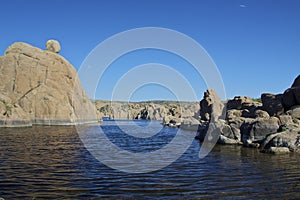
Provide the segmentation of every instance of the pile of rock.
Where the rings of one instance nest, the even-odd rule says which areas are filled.
[[[211,109],[215,103],[220,108],[220,101],[214,92],[208,91],[204,94],[204,99],[200,102],[201,106],[200,116],[203,121],[207,122],[199,124],[207,128],[202,128],[197,137],[198,139],[203,140],[209,125],[213,124],[221,133],[218,142],[224,144],[242,144],[249,147],[259,147],[265,152],[275,153],[292,152],[296,152],[300,151],[300,76],[298,76],[294,82],[291,88],[287,89],[283,94],[261,94],[261,102],[252,99],[248,97],[244,97],[238,96],[233,99],[228,100],[223,106],[227,108],[226,116],[217,118],[212,121],[212,116],[223,116],[219,109]]]

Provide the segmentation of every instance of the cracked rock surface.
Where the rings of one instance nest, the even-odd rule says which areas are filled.
[[[74,67],[65,59],[56,53],[49,51],[45,51],[22,42],[16,42],[7,48],[5,55],[0,57],[0,127],[29,126],[33,124],[62,125],[69,125],[97,121],[93,104],[91,103],[77,78],[77,73]]]

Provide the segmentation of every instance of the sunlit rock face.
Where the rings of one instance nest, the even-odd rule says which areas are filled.
[[[96,120],[93,104],[89,100],[78,79],[76,70],[68,61],[55,52],[59,49],[54,51],[42,50],[25,43],[17,42],[7,48],[4,56],[0,57],[0,78],[1,82],[0,89],[0,126],[10,127],[19,126],[29,126],[33,124],[62,125],[69,125],[94,121]]]

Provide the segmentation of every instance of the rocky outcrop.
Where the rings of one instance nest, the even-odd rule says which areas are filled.
[[[97,110],[101,113],[103,117],[106,117],[112,119],[130,119],[153,120],[162,120],[165,126],[179,127],[183,121],[187,121],[188,118],[192,117],[196,117],[199,112],[199,102],[186,102],[164,101],[160,101],[138,102],[122,102],[100,101],[96,101],[95,103]]]
[[[19,126],[29,126],[33,124],[62,125],[70,125],[80,123],[92,122],[97,121],[93,105],[88,98],[84,90],[83,90],[77,77],[77,72],[71,64],[61,56],[53,52],[59,52],[60,48],[57,47],[57,41],[47,41],[47,50],[45,51],[25,43],[19,42],[13,44],[7,48],[4,56],[0,57],[0,79],[2,83],[0,87],[0,126],[10,127]]]
[[[278,154],[290,152],[300,152],[300,99],[298,98],[300,93],[300,76],[298,76],[290,88],[285,91],[284,94],[277,94],[277,95],[266,93],[261,95],[261,101],[250,99],[252,98],[238,96],[227,101],[227,110],[225,120],[219,119],[215,121],[215,127],[220,134],[218,142],[222,144],[243,144],[243,146],[261,148],[263,152]],[[214,94],[214,92],[206,92],[202,101],[201,102],[201,119],[210,123],[201,123],[202,128],[199,130],[197,138],[203,140],[210,124],[213,111],[212,107],[213,101],[208,94]]]
[[[237,96],[232,99],[229,99],[227,102],[227,110],[237,110],[241,112],[242,117],[253,118],[255,117],[255,111],[261,108],[262,104],[260,102],[256,101],[255,101],[249,97],[239,96]]]
[[[200,102],[200,114],[201,120],[205,121],[216,120],[221,116],[223,115],[223,111],[224,105],[219,98],[214,90],[210,89],[208,89],[204,94],[204,96],[202,100]]]

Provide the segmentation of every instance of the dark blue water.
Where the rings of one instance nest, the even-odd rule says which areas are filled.
[[[9,199],[98,199],[107,198],[130,199],[242,199],[268,199],[272,198],[295,199],[300,198],[300,162],[299,155],[284,155],[278,156],[263,154],[255,149],[244,148],[237,146],[216,146],[208,156],[200,160],[198,156],[200,145],[195,139],[185,154],[169,166],[154,172],[143,174],[130,174],[111,169],[98,161],[86,150],[79,137],[75,127],[58,127],[36,126],[31,128],[0,129],[0,198]],[[133,152],[155,150],[164,146],[174,138],[177,129],[163,128],[160,133],[152,137],[144,139],[135,139],[123,133],[121,129],[112,122],[108,122],[102,125],[109,139],[119,146]],[[131,125],[124,122],[124,126],[130,130]],[[138,122],[141,127],[148,122]]]

